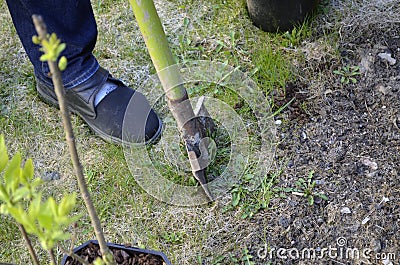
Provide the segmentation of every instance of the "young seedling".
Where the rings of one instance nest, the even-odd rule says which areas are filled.
[[[253,261],[253,257],[249,252],[249,251],[246,246],[246,248],[243,249],[242,254],[241,262],[243,262],[240,264],[249,265],[255,265],[255,262]]]
[[[314,192],[315,184],[316,186],[316,181],[311,179],[313,179],[314,171],[311,171],[308,176],[307,179],[301,178],[300,178],[296,181],[296,185],[299,189],[294,189],[292,190],[292,194],[303,196],[307,198],[309,205],[313,205],[315,196],[316,196],[324,200],[328,200],[327,196],[325,194]]]
[[[243,178],[242,182],[234,185],[231,191],[232,197],[231,203],[224,208],[224,211],[226,211],[238,208],[242,212],[241,219],[251,218],[257,213],[262,210],[268,208],[270,201],[277,194],[272,187],[275,183],[279,173],[274,173],[274,174],[267,176],[263,178],[261,183],[258,188],[254,190],[254,186],[259,184],[254,182],[259,180],[252,174],[246,174]]]
[[[179,232],[164,232],[161,236],[165,241],[166,242],[172,244],[179,244],[183,243],[184,239],[184,234]]]
[[[341,76],[340,82],[343,84],[349,84],[350,82],[354,84],[358,81],[357,80],[355,77],[361,74],[360,72],[360,68],[359,66],[355,66],[345,65],[347,66],[343,66],[337,70],[334,70],[333,73],[338,75]]]
[[[75,142],[75,138],[72,128],[69,110],[65,98],[65,93],[64,86],[62,81],[60,68],[65,69],[67,62],[62,56],[58,62],[58,59],[61,53],[65,48],[65,44],[60,41],[55,34],[48,35],[46,26],[41,17],[36,15],[32,17],[38,36],[32,38],[34,42],[41,45],[41,49],[44,53],[40,58],[41,61],[47,61],[50,69],[51,75],[60,109],[64,130],[66,135],[66,139],[77,179],[81,194],[83,198],[92,223],[97,240],[98,240],[103,260],[107,265],[116,264],[114,256],[107,246],[101,226],[100,221],[93,204],[85,179],[83,172],[83,168],[80,162]]]
[[[311,35],[311,31],[309,26],[308,25],[308,21],[304,21],[303,24],[296,26],[290,31],[286,31],[283,35],[284,39],[285,37],[289,42],[289,46],[294,47],[300,45],[302,40],[310,36]]]

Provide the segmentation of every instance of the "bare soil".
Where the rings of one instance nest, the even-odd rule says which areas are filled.
[[[293,194],[287,194],[286,200],[278,199],[270,206],[277,207],[272,211],[256,218],[255,223],[259,228],[253,237],[251,253],[256,257],[256,264],[400,264],[400,209],[399,205],[400,185],[400,167],[399,163],[400,143],[400,23],[389,23],[385,26],[365,20],[365,28],[352,25],[351,31],[344,28],[339,45],[341,61],[332,60],[328,53],[317,56],[311,56],[309,47],[319,47],[318,36],[314,42],[304,46],[307,61],[303,68],[305,79],[288,85],[285,100],[278,98],[283,103],[295,97],[295,101],[278,119],[289,120],[278,127],[279,144],[277,150],[276,161],[287,161],[278,186],[285,187],[296,187],[295,182],[300,177],[305,178],[313,169],[316,182],[315,192],[324,192],[328,197],[328,201],[317,198],[313,206],[308,205],[306,198]],[[331,73],[342,65],[360,66],[361,72],[355,84],[341,84],[339,76]],[[397,62],[381,58],[380,53],[385,53]],[[308,254],[315,249],[314,258]],[[382,21],[386,13],[381,13]]]

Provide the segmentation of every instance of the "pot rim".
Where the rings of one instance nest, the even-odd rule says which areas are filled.
[[[167,265],[172,265],[166,255],[162,252],[149,249],[143,249],[135,247],[129,247],[124,245],[113,243],[106,242],[107,246],[111,248],[124,250],[133,251],[141,253],[156,255],[161,257]],[[84,243],[74,248],[73,251],[75,253],[82,249],[86,247],[91,243],[97,245],[99,245],[97,240],[89,240]],[[61,262],[61,265],[65,265],[66,260],[71,256],[65,255],[64,256]]]

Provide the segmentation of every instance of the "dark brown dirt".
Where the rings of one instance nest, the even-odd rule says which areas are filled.
[[[316,92],[314,84],[301,81],[287,86],[287,99],[296,98],[295,102],[277,119],[289,120],[277,130],[281,141],[277,149],[276,161],[287,161],[287,165],[282,174],[278,186],[285,187],[296,187],[295,182],[301,177],[305,178],[313,170],[317,184],[313,191],[326,193],[328,201],[317,198],[313,206],[308,205],[306,198],[286,192],[287,200],[277,199],[270,205],[276,209],[262,216],[256,217],[260,232],[258,236],[253,236],[253,240],[251,252],[258,264],[400,264],[400,206],[400,166],[399,162],[400,148],[400,40],[398,28],[390,33],[371,28],[370,33],[349,43],[340,43],[341,61],[332,61],[320,68],[315,65],[309,67],[326,76],[324,81]],[[340,65],[359,65],[362,71],[355,84],[340,84],[340,77],[331,73]],[[398,61],[393,65],[378,56],[379,52],[389,54]],[[315,251],[314,258],[308,256],[309,251]]]
[[[116,260],[117,264],[124,265],[165,265],[162,258],[160,256],[132,251],[126,251],[121,249],[111,248],[110,249],[113,253]],[[99,246],[97,244],[89,243],[88,246],[77,253],[76,254],[81,257],[86,261],[91,264],[97,257],[101,257]],[[70,258],[66,261],[65,265],[82,265],[80,262],[73,260]]]

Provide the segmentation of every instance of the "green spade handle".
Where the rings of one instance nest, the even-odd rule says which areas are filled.
[[[153,0],[129,0],[130,3],[149,52],[150,56],[159,76],[161,82],[169,100],[175,101],[187,96],[186,90],[182,84],[179,70],[171,68],[166,71],[161,71],[167,68],[176,64],[176,63],[171,51],[159,17],[155,8]]]

